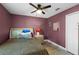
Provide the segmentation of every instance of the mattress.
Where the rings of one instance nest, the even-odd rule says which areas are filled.
[[[35,39],[28,39],[30,40],[22,39],[9,39],[7,42],[1,45],[0,46],[0,55],[25,55],[26,53],[26,55],[34,53],[34,52],[43,50],[43,46],[42,46],[40,41]]]

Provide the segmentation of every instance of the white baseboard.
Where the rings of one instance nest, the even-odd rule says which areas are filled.
[[[46,41],[62,49],[66,51],[67,51],[67,49],[61,46],[50,40],[43,40]]]

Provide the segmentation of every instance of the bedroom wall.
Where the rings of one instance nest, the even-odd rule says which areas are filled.
[[[73,12],[79,11],[79,5],[76,6],[71,8],[56,15],[49,18],[48,18],[46,26],[47,28],[46,27],[47,31],[47,35],[49,39],[50,40],[64,47],[65,47],[65,15],[66,15]],[[52,23],[56,22],[60,22],[60,31],[53,31],[53,26],[49,27],[48,24],[48,22],[52,22]]]
[[[45,26],[46,19],[42,18],[34,17],[28,16],[16,15],[12,15],[12,27],[14,28],[18,28],[16,27],[20,28],[24,28],[31,27],[35,29],[37,27],[41,27],[43,31],[43,34],[45,34],[45,29],[46,31]]]
[[[0,4],[0,44],[5,41],[9,38],[9,34],[10,24],[10,15],[6,9]]]

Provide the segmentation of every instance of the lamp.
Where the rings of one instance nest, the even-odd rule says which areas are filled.
[[[40,35],[41,29],[40,28],[36,28],[36,35]]]

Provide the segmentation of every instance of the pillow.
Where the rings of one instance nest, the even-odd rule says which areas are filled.
[[[26,32],[28,33],[21,33],[19,34],[19,38],[24,38],[24,39],[28,38],[32,38],[31,32]]]
[[[25,29],[21,32],[25,33],[32,32],[28,29]]]

